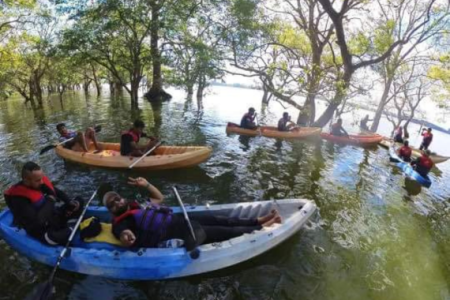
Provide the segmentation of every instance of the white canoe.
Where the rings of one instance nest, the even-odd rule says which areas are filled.
[[[275,247],[299,231],[302,227],[315,212],[316,206],[312,201],[301,199],[291,199],[287,200],[265,201],[213,205],[209,206],[190,206],[186,207],[188,214],[196,214],[209,213],[247,218],[265,215],[272,209],[277,209],[284,220],[281,224],[275,224],[270,227],[234,238],[223,242],[199,246],[200,256],[194,260],[184,248],[151,248],[131,250],[109,244],[101,243],[82,243],[71,248],[70,255],[62,260],[61,268],[73,272],[110,278],[133,280],[157,280],[183,277],[205,273],[229,267],[251,259]],[[19,230],[12,225],[12,214],[7,208],[0,215],[0,231],[3,238],[11,247],[29,258],[48,265],[54,266],[62,247],[53,247],[45,245],[27,235],[23,230]],[[88,211],[89,215],[95,215],[106,221],[109,215],[104,207],[91,207]],[[173,212],[180,212],[179,208],[175,207]]]

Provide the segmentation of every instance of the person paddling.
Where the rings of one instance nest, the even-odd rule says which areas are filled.
[[[122,132],[121,138],[120,149],[121,155],[126,156],[140,157],[145,154],[145,153],[156,145],[159,141],[158,139],[153,137],[149,137],[149,142],[144,145],[139,145],[140,138],[146,136],[143,132],[145,126],[144,122],[140,120],[136,120],[134,123],[132,128],[126,131]]]
[[[287,113],[289,112],[284,112],[282,117],[278,122],[278,131],[289,131],[293,129],[296,125],[291,120],[291,116]],[[290,123],[289,125],[287,124]]]
[[[374,121],[370,119],[369,120],[369,115],[366,115],[360,122],[360,128],[363,130],[368,131],[369,129],[367,123],[370,121]]]
[[[421,144],[419,149],[422,150],[427,150],[431,143],[433,139],[432,128],[425,129],[424,127],[422,134],[423,138],[423,140]]]
[[[418,173],[422,176],[426,177],[434,165],[434,163],[429,156],[431,154],[430,150],[423,150],[422,152],[422,156],[411,162],[411,164]]]
[[[247,113],[244,114],[241,120],[240,125],[241,128],[250,129],[256,129],[257,127],[255,123],[256,113],[255,114],[255,109],[252,107],[250,107]]]
[[[88,127],[84,133],[80,131],[76,132],[77,131],[69,131],[66,127],[65,123],[60,123],[55,127],[60,135],[59,141],[63,142],[69,139],[73,139],[64,143],[64,148],[79,152],[88,152],[90,147],[91,143],[93,143],[96,150],[101,150],[97,142],[96,134],[94,128]]]
[[[70,199],[63,191],[55,187],[43,172],[40,166],[33,162],[28,162],[23,165],[21,174],[22,180],[5,191],[4,195],[7,204],[13,215],[15,224],[25,229],[26,233],[44,243],[51,245],[63,245],[67,242],[72,230],[70,226],[75,224],[81,213],[84,202],[81,198]],[[62,204],[58,206],[58,202]]]
[[[240,218],[231,218],[224,216],[215,216],[209,213],[200,215],[191,215],[190,220],[195,232],[196,240],[195,242],[188,228],[185,223],[184,216],[179,213],[173,213],[171,209],[162,205],[164,197],[158,189],[142,177],[130,178],[128,184],[147,189],[149,196],[150,205],[145,209],[136,202],[125,199],[115,192],[109,192],[104,195],[103,199],[103,203],[113,216],[113,222],[112,233],[127,247],[158,247],[159,244],[167,240],[174,239],[180,239],[184,241],[186,248],[190,251],[200,244],[204,244],[223,241],[239,236],[245,233],[250,233],[254,231],[273,224],[281,222],[281,218],[276,210],[263,217],[246,219]]]
[[[335,136],[348,136],[348,134],[344,128],[343,129],[342,124],[343,122],[341,118],[339,118],[336,123],[334,123],[331,127],[331,134]]]
[[[411,160],[412,149],[409,147],[409,143],[406,139],[403,143],[403,145],[397,152],[399,156],[402,160],[406,162],[410,162]]]

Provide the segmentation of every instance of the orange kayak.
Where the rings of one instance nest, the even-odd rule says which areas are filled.
[[[377,134],[371,135],[356,135],[342,136],[338,136],[332,135],[329,133],[321,133],[320,136],[324,139],[334,142],[340,143],[344,143],[356,145],[374,145],[379,143],[383,138],[382,136]]]
[[[226,133],[228,134],[233,133],[241,135],[254,136],[262,136],[272,138],[295,139],[300,139],[309,137],[319,135],[321,131],[321,128],[315,127],[307,127],[295,128],[290,131],[278,131],[277,127],[273,126],[259,126],[256,130],[242,128],[237,124],[229,122],[226,128]]]
[[[197,165],[207,160],[213,150],[209,147],[201,146],[161,146],[154,150],[154,155],[148,156],[135,165],[133,169],[144,170],[157,170],[183,168]],[[93,144],[90,145],[90,151],[86,153],[73,151],[65,148],[60,145],[55,148],[56,154],[64,159],[83,164],[100,167],[113,168],[127,168],[136,160],[140,157],[132,157],[120,155],[120,144],[116,143],[102,143],[98,143],[103,150],[98,153],[94,152]]]

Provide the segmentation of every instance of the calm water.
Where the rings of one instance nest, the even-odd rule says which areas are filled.
[[[101,182],[108,181],[129,197],[137,191],[125,184],[127,176],[143,175],[166,194],[168,204],[176,204],[169,188],[176,183],[185,202],[200,204],[207,200],[222,202],[256,201],[260,199],[304,197],[314,200],[319,208],[318,214],[302,231],[274,250],[244,264],[214,273],[185,279],[159,282],[134,282],[118,281],[60,271],[56,279],[57,299],[315,299],[359,299],[401,300],[450,299],[450,267],[449,186],[450,163],[443,163],[432,174],[433,185],[430,190],[422,189],[413,182],[406,181],[400,172],[387,162],[387,150],[376,147],[366,149],[352,146],[341,146],[320,141],[285,142],[278,148],[274,140],[261,137],[246,139],[224,134],[227,120],[237,122],[249,106],[256,106],[260,121],[275,123],[284,108],[273,102],[269,108],[260,109],[260,92],[251,90],[217,87],[204,99],[204,109],[199,111],[196,102],[185,102],[183,93],[173,90],[174,100],[155,107],[141,99],[139,111],[131,111],[128,98],[86,97],[82,94],[66,95],[62,103],[56,98],[50,100],[43,110],[34,111],[23,106],[21,98],[0,103],[0,191],[18,180],[18,173],[23,163],[29,160],[37,161],[57,185],[71,194],[88,198]],[[121,130],[128,127],[138,116],[148,124],[149,131],[172,145],[210,145],[214,150],[212,157],[205,163],[196,168],[172,171],[143,173],[97,169],[64,162],[52,152],[39,156],[38,149],[57,140],[55,125],[61,121],[75,129],[97,124],[104,126],[99,138],[105,141],[117,141]],[[20,299],[38,283],[47,278],[50,268],[28,260],[14,252],[4,242],[0,242],[0,299]],[[436,134],[435,150],[448,154],[448,136]],[[345,121],[348,127],[360,117],[350,113]],[[386,126],[380,129],[387,134],[390,127]],[[421,140],[412,136],[411,140],[417,143]]]

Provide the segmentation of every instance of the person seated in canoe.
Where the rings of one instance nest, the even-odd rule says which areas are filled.
[[[95,131],[93,128],[89,127],[86,129],[84,133],[80,131],[76,132],[77,131],[69,131],[64,123],[60,123],[55,127],[60,135],[59,141],[64,142],[64,148],[79,152],[88,152],[90,144],[93,143],[97,150],[101,150],[97,142]],[[64,141],[71,139],[71,140],[66,142]]]
[[[255,130],[257,127],[255,123],[255,119],[257,114],[255,113],[255,109],[252,107],[250,107],[247,113],[245,113],[241,120],[240,125],[241,128],[250,129]]]
[[[343,122],[341,118],[339,118],[336,123],[334,123],[331,127],[331,134],[335,136],[348,136],[348,134],[344,128],[343,129],[342,124]]]
[[[406,162],[410,162],[411,160],[412,149],[409,147],[409,143],[408,140],[406,140],[403,142],[403,146],[397,151],[397,153],[402,160]]]
[[[422,132],[423,140],[421,144],[419,149],[422,150],[427,150],[431,143],[433,139],[432,128],[425,129],[425,127]]]
[[[414,168],[421,176],[426,177],[434,165],[434,164],[430,157],[431,153],[430,150],[423,150],[422,152],[422,156],[417,158],[417,159],[412,161],[411,164]]]
[[[120,149],[121,155],[126,156],[140,157],[145,154],[145,153],[156,145],[160,141],[156,138],[147,136],[143,132],[145,126],[144,122],[140,120],[136,120],[134,123],[132,128],[127,131],[122,132],[121,138]],[[138,145],[141,137],[145,137],[149,138],[148,143],[144,145]]]
[[[4,195],[7,205],[11,211],[14,218],[14,223],[25,230],[27,234],[49,245],[63,245],[67,242],[72,230],[70,226],[75,225],[77,219],[81,213],[84,202],[79,196],[72,200],[62,191],[54,186],[48,178],[44,174],[40,166],[33,162],[28,162],[23,165],[21,174],[22,180],[5,191]],[[57,202],[63,204],[58,206]]]
[[[401,143],[403,143],[403,130],[401,126],[398,126],[396,130],[395,129],[394,138],[394,142]]]
[[[368,131],[369,129],[369,128],[367,124],[370,121],[374,121],[370,119],[369,120],[369,115],[366,115],[360,122],[360,128],[363,130]]]
[[[150,205],[146,208],[141,207],[136,201],[130,201],[123,198],[117,193],[112,191],[105,194],[103,198],[103,203],[113,216],[112,233],[127,247],[141,247],[150,248],[157,247],[162,242],[173,239],[182,239],[188,251],[194,249],[197,245],[223,241],[251,232],[276,223],[281,223],[281,218],[276,210],[263,217],[247,219],[237,218],[230,218],[225,216],[203,215],[191,215],[190,220],[196,236],[196,243],[193,239],[183,216],[183,214],[173,213],[171,209],[161,205],[164,198],[160,191],[154,186],[149,183],[146,179],[140,177],[138,178],[129,178],[129,184],[139,187],[146,188],[149,193]]]
[[[278,122],[278,131],[289,131],[293,129],[296,125],[291,120],[291,116],[287,113],[289,112],[285,112],[284,111],[283,116]],[[289,123],[291,124],[288,124]]]

